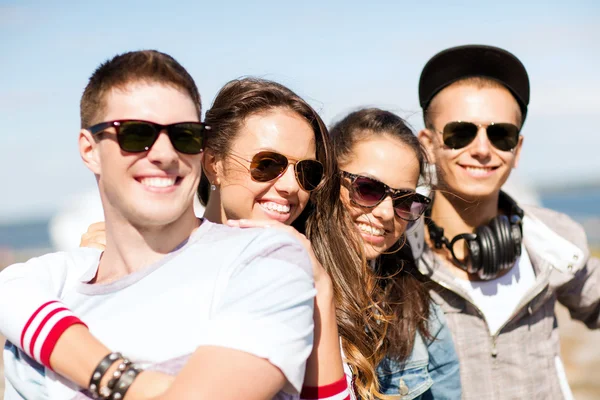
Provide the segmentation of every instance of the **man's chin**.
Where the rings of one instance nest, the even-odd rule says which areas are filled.
[[[438,188],[444,195],[450,199],[455,198],[466,200],[480,200],[491,196],[495,196],[501,189],[503,184],[506,179],[498,179],[498,176],[494,179],[471,179],[462,175],[451,180],[442,181]]]
[[[452,191],[455,197],[461,199],[465,201],[474,202],[482,201],[484,199],[496,196],[500,190],[500,187],[492,186],[494,187],[487,187],[469,188],[468,190],[456,191]]]
[[[127,218],[136,225],[140,227],[155,228],[165,227],[173,224],[188,217],[187,209],[183,208],[177,209],[165,209],[166,207],[157,209],[153,208],[142,208],[140,207],[130,214]]]

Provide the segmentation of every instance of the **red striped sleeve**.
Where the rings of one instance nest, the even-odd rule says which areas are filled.
[[[327,385],[315,387],[313,386],[303,386],[300,396],[301,400],[350,400],[350,395],[348,383],[345,376],[333,383]]]
[[[29,354],[34,354],[35,344],[43,329],[51,318],[62,311],[69,311],[64,307],[58,307],[48,312],[41,322],[37,326],[37,328],[34,333],[30,341],[29,350]]]
[[[87,327],[79,318],[73,316],[69,316],[62,319],[56,324],[52,330],[48,335],[42,346],[40,353],[40,360],[43,365],[50,367],[50,358],[56,344],[58,340],[67,328],[77,324],[81,324]]]
[[[20,347],[25,350],[25,335],[32,323],[41,311],[48,306],[50,306],[53,304],[58,303],[58,301],[49,301],[38,308],[32,315],[27,322],[22,332],[21,336]]]
[[[52,352],[58,340],[64,331],[71,326],[77,324],[81,324],[88,327],[59,301],[50,301],[40,306],[31,316],[28,320],[21,334],[20,347],[24,351],[30,356],[47,367],[50,367],[49,362]]]

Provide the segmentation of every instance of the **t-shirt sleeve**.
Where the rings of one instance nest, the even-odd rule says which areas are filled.
[[[74,324],[83,324],[60,300],[60,294],[68,277],[73,260],[67,253],[53,253],[21,263],[12,265],[0,272],[0,332],[14,345],[38,362],[48,367],[51,353],[58,339],[65,330]]]
[[[282,371],[288,382],[284,390],[289,393],[299,393],[304,377],[306,362],[312,349],[313,341],[313,315],[315,290],[312,273],[312,265],[307,252],[298,241],[287,234],[270,229],[264,229],[246,248],[236,264],[229,267],[226,283],[215,299],[210,323],[200,339],[199,345],[209,345],[226,347],[246,352],[268,360]]]

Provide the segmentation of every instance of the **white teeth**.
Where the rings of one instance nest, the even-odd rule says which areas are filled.
[[[274,211],[284,214],[286,214],[290,212],[290,206],[288,205],[279,204],[274,202],[262,202],[264,203],[259,203],[261,207],[262,207],[267,210]]]
[[[176,178],[174,177],[145,177],[147,178],[142,178],[140,181],[143,185],[151,187],[162,188],[164,188],[172,186],[175,184]]]
[[[492,168],[486,167],[476,167],[469,166],[465,167],[468,172],[474,175],[484,175],[488,173],[492,170]]]
[[[375,227],[371,225],[360,222],[356,223],[356,224],[359,229],[364,232],[374,236],[384,236],[385,232],[384,230]]]

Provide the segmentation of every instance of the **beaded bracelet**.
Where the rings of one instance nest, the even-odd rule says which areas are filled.
[[[99,396],[99,391],[98,393],[100,383],[107,371],[114,362],[123,357],[119,352],[111,352],[102,359],[95,369],[91,377],[88,389],[94,399],[97,399]]]
[[[132,384],[139,373],[143,371],[141,368],[139,368],[132,364],[130,364],[125,372],[123,372],[118,380],[115,385],[112,393],[109,398],[111,400],[122,400],[129,388]]]

